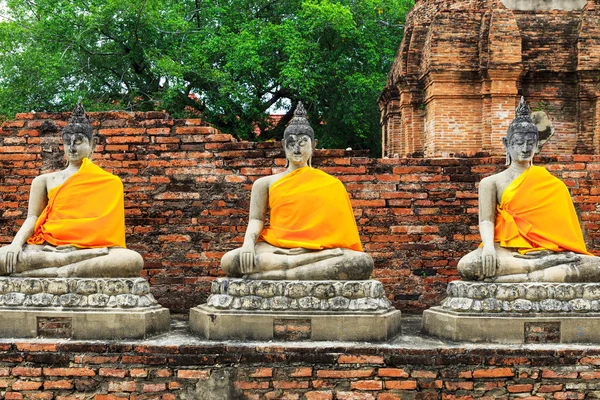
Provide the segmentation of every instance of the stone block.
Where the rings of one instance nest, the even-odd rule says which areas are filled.
[[[376,280],[352,281],[260,281],[226,278],[219,278],[212,283],[210,295],[206,303],[194,308],[190,312],[190,329],[202,338],[217,340],[269,340],[292,341],[310,340],[315,341],[333,340],[352,341],[388,341],[400,332],[400,312],[394,309],[385,296],[383,285]]]
[[[39,337],[78,339],[122,339],[145,338],[152,335],[168,331],[170,324],[170,315],[168,310],[160,306],[149,292],[148,282],[141,278],[25,278],[1,277],[0,282],[1,293],[0,298],[0,337],[34,338]]]

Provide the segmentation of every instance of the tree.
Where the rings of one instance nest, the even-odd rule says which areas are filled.
[[[261,131],[260,139],[279,138],[297,101],[304,101],[322,147],[371,148],[377,155],[380,151],[379,113],[377,100],[402,37],[405,14],[413,4],[412,0],[28,0],[7,0],[7,20],[0,22],[0,114],[10,117],[17,111],[62,111],[71,108],[80,96],[89,110],[125,109],[136,110],[166,110],[178,118],[190,113],[200,113],[204,119],[224,131],[246,139],[253,138],[253,130],[257,125]],[[271,126],[266,112],[275,108],[289,111],[276,127]]]

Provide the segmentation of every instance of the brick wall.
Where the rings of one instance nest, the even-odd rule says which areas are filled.
[[[176,312],[185,312],[206,299],[212,279],[220,275],[219,260],[225,252],[241,245],[247,221],[251,184],[257,178],[280,170],[285,162],[279,143],[238,142],[197,120],[174,120],[164,113],[111,113],[90,113],[102,139],[94,157],[96,163],[121,177],[124,183],[128,247],[141,253],[145,261],[144,275],[151,283],[153,293],[161,304]],[[476,184],[481,178],[503,169],[504,158],[479,157],[458,159],[372,159],[362,152],[338,150],[317,150],[313,165],[341,179],[350,194],[365,250],[375,259],[374,278],[382,281],[393,304],[404,311],[417,312],[439,303],[444,296],[447,282],[457,278],[456,266],[459,258],[478,245]],[[0,130],[0,245],[8,244],[25,218],[30,181],[41,173],[62,168],[63,164],[57,129],[65,124],[69,114],[38,114],[18,114],[16,120],[6,122]],[[570,187],[585,230],[588,247],[600,255],[600,211],[597,206],[600,199],[600,156],[575,155],[537,158],[536,163],[547,167]]]
[[[451,157],[468,156],[484,151],[493,155],[502,155],[503,148],[500,140],[514,116],[514,110],[522,94],[533,109],[544,109],[556,127],[555,138],[548,143],[544,154],[598,154],[598,146],[600,81],[597,73],[600,67],[600,0],[590,0],[582,10],[518,11],[508,9],[498,0],[422,0],[416,2],[406,21],[405,34],[379,102],[382,114],[383,156],[402,156]]]
[[[232,399],[379,400],[419,400],[438,399],[451,400],[527,398],[531,400],[556,399],[598,399],[600,353],[597,348],[549,349],[534,347],[515,349],[494,346],[478,347],[445,346],[353,345],[347,347],[317,346],[309,350],[301,345],[194,344],[171,344],[52,342],[37,343],[17,341],[13,343],[0,342],[0,395],[7,400],[35,399],[74,400],[123,400],[225,399],[228,392]]]

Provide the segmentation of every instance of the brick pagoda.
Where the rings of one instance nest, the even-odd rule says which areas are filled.
[[[384,157],[406,156],[445,157],[474,155],[479,152],[500,156],[504,152],[501,141],[512,118],[520,95],[524,95],[532,109],[546,111],[555,126],[555,135],[544,148],[543,154],[599,154],[600,140],[600,0],[416,0],[414,8],[407,17],[404,37],[380,100]]]

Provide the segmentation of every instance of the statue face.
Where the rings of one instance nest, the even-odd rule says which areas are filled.
[[[532,161],[537,145],[537,134],[528,132],[524,133],[515,132],[510,138],[508,142],[506,142],[506,138],[503,139],[505,145],[512,160],[519,161]]]
[[[79,162],[83,160],[83,158],[90,158],[94,149],[95,140],[90,141],[90,140],[84,133],[65,133],[63,136],[64,152],[68,162]]]
[[[283,141],[286,157],[290,164],[300,167],[307,165],[308,161],[312,155],[314,147],[314,145],[309,135],[303,134],[290,134]]]

